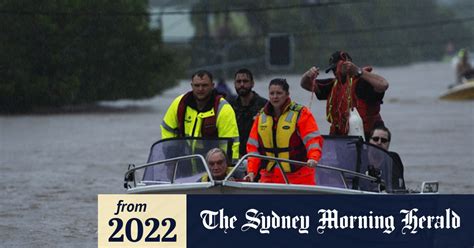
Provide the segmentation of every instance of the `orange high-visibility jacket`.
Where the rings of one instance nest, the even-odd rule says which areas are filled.
[[[323,139],[319,132],[316,121],[311,112],[305,107],[288,100],[286,104],[282,108],[283,110],[281,116],[277,119],[272,116],[272,107],[269,102],[258,115],[253,124],[247,145],[247,152],[270,156],[295,160],[305,162],[309,159],[320,161],[323,142]],[[261,165],[264,175],[277,174],[281,174],[273,161],[262,165],[259,158],[249,158],[247,172],[253,172],[256,176],[259,171]],[[283,169],[287,174],[290,181],[294,177],[290,175],[302,169],[305,171],[308,170],[314,179],[315,169],[292,164],[285,163],[281,163]],[[304,184],[315,184],[311,183],[300,182]]]

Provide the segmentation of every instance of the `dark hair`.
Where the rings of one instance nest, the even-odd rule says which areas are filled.
[[[286,80],[287,79],[281,78],[274,78],[276,79],[272,79],[269,84],[269,87],[273,85],[277,85],[282,87],[284,91],[287,91],[285,92],[289,93],[289,86]]]
[[[344,61],[352,61],[352,59],[350,55],[347,52],[343,51],[336,51],[330,56],[329,61],[329,67],[325,69],[326,74],[327,73],[331,70],[335,70],[339,61],[343,60]]]
[[[234,75],[234,80],[238,73],[239,74],[247,74],[252,82],[253,80],[253,75],[251,71],[245,68],[242,68],[238,70]]]
[[[211,72],[204,70],[199,70],[197,71],[192,75],[191,80],[196,76],[200,77],[198,78],[203,78],[206,74],[209,77],[211,82],[213,81],[213,76]]]
[[[372,137],[376,129],[377,130],[381,130],[387,132],[388,136],[388,141],[391,141],[391,132],[389,130],[386,126],[376,126],[371,130],[370,135],[370,137]]]

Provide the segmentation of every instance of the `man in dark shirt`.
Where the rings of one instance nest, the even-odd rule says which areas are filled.
[[[391,133],[387,127],[383,126],[379,126],[374,128],[371,132],[370,139],[370,143],[379,147],[383,149],[388,152],[390,156],[393,160],[392,173],[392,188],[395,190],[405,190],[406,188],[404,180],[404,167],[400,157],[397,153],[392,151],[388,151],[390,145],[391,137]]]
[[[250,131],[252,127],[253,122],[256,115],[263,107],[266,104],[267,100],[259,96],[256,92],[252,90],[254,85],[253,75],[250,70],[244,68],[239,70],[235,73],[234,80],[234,84],[236,92],[238,96],[236,98],[229,101],[233,108],[236,116],[238,128],[239,129],[240,141],[239,153],[241,157],[246,154],[246,146]]]
[[[316,79],[319,74],[319,68],[315,67],[311,67],[308,71],[304,73],[301,79],[301,86],[305,89],[309,91],[315,92],[319,100],[327,100],[327,119],[331,124],[330,135],[347,135],[349,130],[349,119],[351,111],[356,108],[362,119],[365,138],[367,139],[373,127],[379,125],[383,125],[383,121],[380,114],[380,107],[385,92],[388,88],[388,83],[386,79],[372,72],[372,68],[368,67],[362,68],[354,64],[349,54],[343,51],[337,51],[331,55],[329,62],[329,68],[326,69],[326,73],[332,71],[335,77],[326,79]]]

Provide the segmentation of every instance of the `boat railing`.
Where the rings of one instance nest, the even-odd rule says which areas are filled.
[[[212,175],[211,174],[204,157],[200,154],[191,154],[193,155],[180,156],[172,158],[157,161],[137,166],[131,164],[125,174],[124,179],[124,187],[127,189],[131,188],[131,184],[133,183],[133,188],[137,187],[137,184],[135,174],[136,171],[159,165],[163,165],[171,163],[175,163],[176,167],[175,165],[170,181],[163,182],[162,183],[174,184],[176,180],[176,177],[179,164],[181,161],[192,160],[196,160],[201,161],[208,175]],[[141,181],[141,183],[155,183],[160,183],[160,181]],[[212,176],[209,176],[209,179],[212,184],[214,183]]]
[[[279,168],[282,173],[284,180],[286,184],[290,184],[287,176],[281,164],[283,162],[303,166],[308,166],[306,162],[297,161],[288,159],[267,156],[253,153],[249,153],[240,158],[230,173],[226,177],[223,181],[231,181],[235,171],[239,170],[239,167],[244,167],[246,163],[245,162],[249,158],[253,157],[270,161],[275,161],[276,166]],[[345,188],[347,189],[349,188],[346,182],[346,175],[350,175],[356,178],[359,178],[370,181],[369,182],[381,184],[380,178],[378,178],[361,173],[341,168],[331,166],[317,163],[316,168],[320,168],[338,172],[340,176]]]
[[[202,155],[198,154],[194,154],[192,155],[182,156],[161,160],[136,166],[134,165],[129,165],[129,168],[125,174],[124,179],[124,187],[128,189],[137,187],[137,179],[135,175],[137,170],[143,170],[149,167],[160,166],[165,166],[170,163],[174,163],[176,165],[171,174],[169,181],[149,181],[141,180],[139,186],[162,184],[177,184],[176,179],[178,167],[182,161],[191,160],[196,160],[201,162],[206,170],[202,172],[206,172],[210,181],[205,184],[217,185],[225,185],[227,181],[231,181],[235,184],[235,176],[237,171],[245,170],[246,162],[249,158],[253,157],[269,161],[275,161],[275,166],[279,168],[282,173],[284,180],[286,184],[291,184],[286,174],[281,163],[288,163],[303,166],[308,166],[307,163],[288,159],[272,157],[258,154],[247,154],[240,158],[229,174],[226,177],[223,181],[217,181],[213,178],[207,163]],[[343,184],[343,188],[348,189],[350,188],[346,181],[346,176],[349,175],[355,178],[360,178],[368,181],[372,183],[376,183],[380,184],[380,178],[378,178],[361,173],[345,169],[317,163],[316,168],[334,171],[339,174],[340,180]],[[181,166],[186,166],[186,164],[182,164]],[[242,179],[236,182],[242,182]],[[199,182],[194,181],[194,184]]]

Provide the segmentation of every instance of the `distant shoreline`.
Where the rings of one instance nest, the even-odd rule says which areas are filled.
[[[153,110],[151,106],[135,106],[131,105],[121,106],[110,106],[102,105],[99,103],[93,103],[91,104],[86,104],[72,105],[57,107],[34,107],[30,110],[26,111],[12,112],[0,112],[0,116],[10,116],[33,115],[49,115],[72,114],[79,114],[88,113],[92,114],[111,113],[132,113],[134,112],[139,113],[148,112],[152,112]]]

